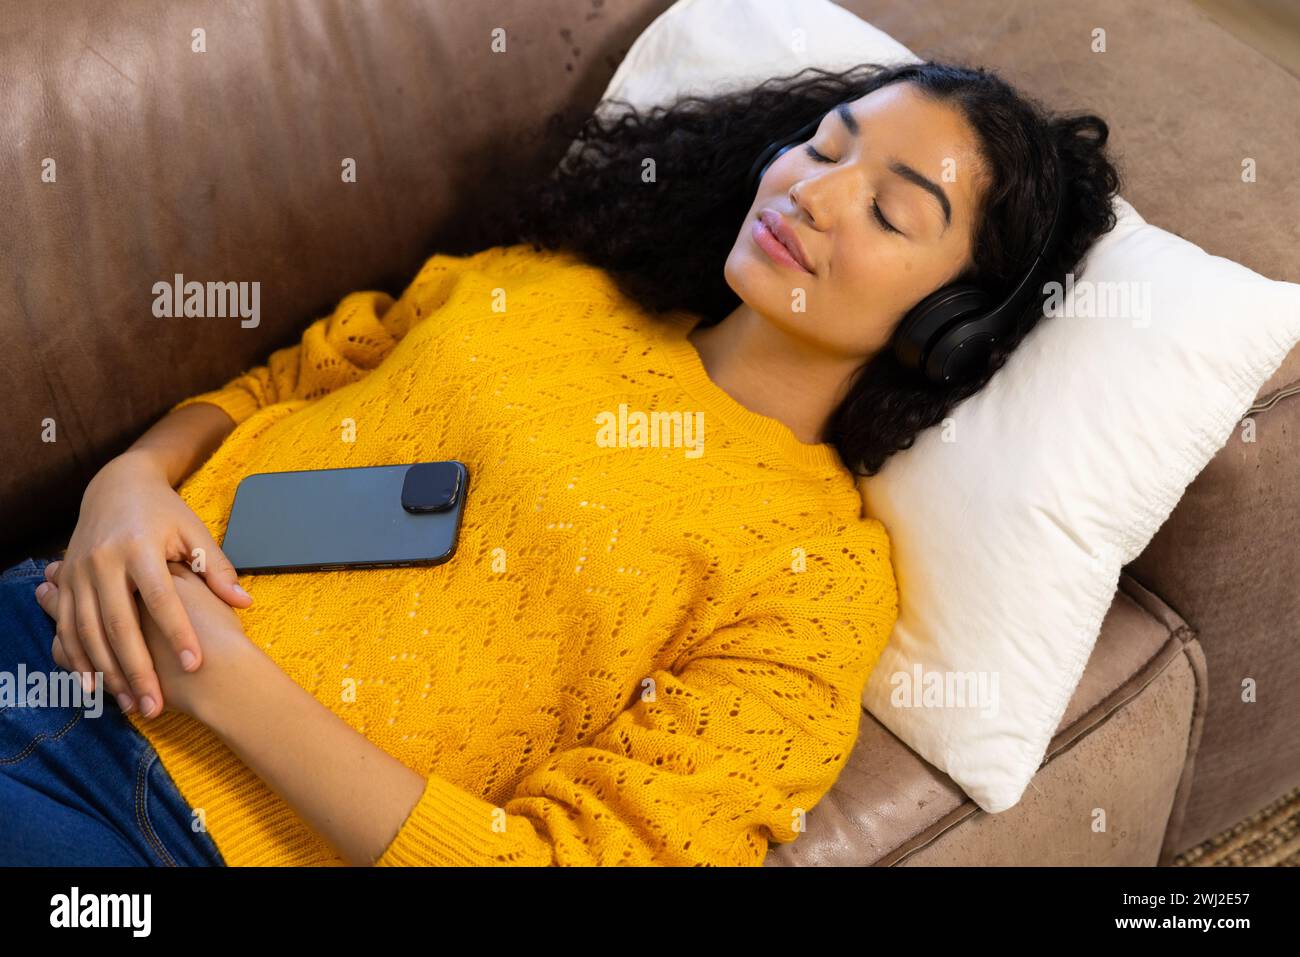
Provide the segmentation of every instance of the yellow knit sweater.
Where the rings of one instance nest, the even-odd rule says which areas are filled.
[[[221,541],[238,481],[248,473],[461,459],[471,475],[458,550],[443,566],[240,576],[255,603],[238,612],[247,635],[293,679],[368,739],[428,779],[423,794],[378,864],[760,865],[771,841],[793,841],[844,765],[858,736],[861,692],[897,618],[897,592],[884,525],[862,514],[861,494],[831,445],[804,445],[783,423],[750,411],[713,383],[686,335],[698,318],[684,311],[656,317],[620,295],[607,273],[572,256],[519,244],[464,257],[434,255],[399,300],[378,292],[354,292],[266,364],[176,406],[205,401],[225,409],[239,424],[179,492]],[[131,715],[230,865],[341,864],[342,858],[203,724],[170,710],[151,722]],[[640,429],[651,412],[675,412],[691,433]]]

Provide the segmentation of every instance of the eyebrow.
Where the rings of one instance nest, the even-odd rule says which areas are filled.
[[[889,162],[888,169],[907,181],[924,189],[936,197],[941,205],[945,220],[945,231],[951,224],[951,206],[948,198],[941,187],[909,166],[894,159]],[[835,113],[841,120],[851,135],[857,137],[860,127],[846,103],[841,103],[835,109]]]

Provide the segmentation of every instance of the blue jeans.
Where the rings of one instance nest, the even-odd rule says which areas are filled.
[[[39,607],[34,592],[50,559],[27,559],[0,573],[0,865],[163,866],[225,866],[209,834],[192,830],[193,814],[153,749],[96,681],[96,693],[83,699],[66,695],[73,683],[52,676],[69,674],[53,662],[51,648],[55,633],[54,621]]]

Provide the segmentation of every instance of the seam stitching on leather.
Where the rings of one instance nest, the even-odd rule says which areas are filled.
[[[1208,691],[1205,687],[1200,671],[1194,662],[1188,646],[1196,636],[1196,632],[1188,626],[1178,630],[1178,634],[1189,633],[1183,640],[1183,656],[1187,661],[1194,685],[1193,698],[1193,710],[1189,723],[1183,763],[1174,792],[1174,802],[1162,836],[1158,860],[1164,862],[1171,836],[1170,828],[1176,825],[1181,831],[1185,817],[1185,810],[1190,797],[1191,782],[1185,777],[1190,773],[1194,775],[1195,748],[1199,752],[1200,738],[1197,734],[1198,722],[1202,720],[1207,709],[1202,703],[1202,697],[1208,705]]]
[[[1274,392],[1266,399],[1252,405],[1242,417],[1244,419],[1256,413],[1269,410],[1278,402],[1283,399],[1300,395],[1300,380],[1296,380]]]

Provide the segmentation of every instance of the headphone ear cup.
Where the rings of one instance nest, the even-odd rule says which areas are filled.
[[[894,336],[894,354],[903,367],[922,373],[929,382],[940,384],[961,378],[988,356],[983,346],[992,345],[992,333],[986,321],[993,300],[984,289],[972,283],[959,282],[948,285],[930,294],[913,307],[899,324]]]

